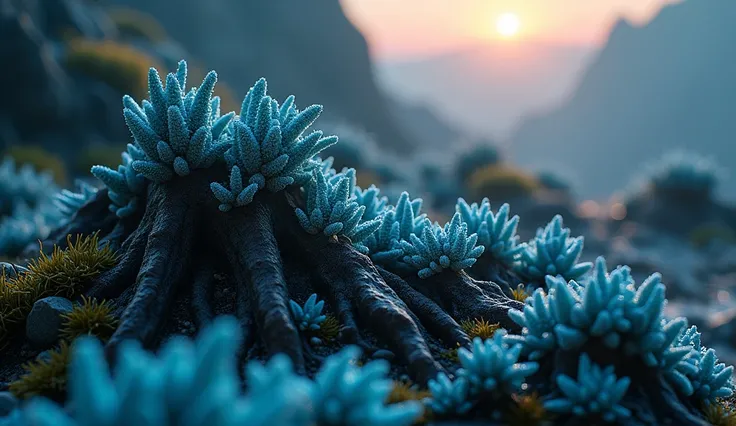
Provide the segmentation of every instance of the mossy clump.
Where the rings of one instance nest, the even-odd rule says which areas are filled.
[[[736,426],[736,413],[729,400],[719,398],[714,402],[709,404],[705,404],[702,408],[704,417],[709,424],[715,426]]]
[[[122,38],[141,39],[148,41],[154,44],[166,41],[169,37],[166,31],[159,21],[149,14],[135,9],[124,7],[115,7],[108,11],[108,15],[115,25],[119,33]]]
[[[27,399],[36,396],[42,396],[59,401],[63,401],[66,392],[67,378],[67,370],[71,357],[71,352],[70,347],[66,342],[62,342],[59,347],[48,352],[48,357],[37,359],[28,363],[23,366],[25,372],[20,378],[9,385],[9,391],[19,399]]]
[[[698,248],[703,248],[716,241],[720,241],[729,244],[736,244],[736,232],[728,226],[716,224],[704,224],[692,230],[689,236],[689,240],[693,247]]]
[[[479,170],[489,167],[500,166],[502,159],[498,147],[494,144],[490,142],[481,142],[469,150],[463,153],[458,157],[455,169],[457,176],[461,182],[468,182],[471,177]]]
[[[472,320],[465,320],[460,323],[461,327],[471,340],[478,337],[484,340],[492,338],[496,331],[501,328],[499,323],[493,324],[484,319],[474,319]]]
[[[69,70],[106,83],[111,87],[136,99],[146,98],[148,93],[148,73],[150,67],[160,68],[155,59],[146,53],[129,45],[111,40],[97,40],[75,39],[68,42],[63,62],[65,66]]]
[[[103,341],[107,341],[113,334],[117,326],[117,320],[113,314],[113,309],[111,305],[108,301],[103,301],[98,303],[96,299],[86,298],[82,295],[82,304],[75,306],[73,310],[62,317],[63,321],[61,332],[62,337],[70,342],[80,336],[87,335],[93,335]]]
[[[527,292],[524,284],[520,283],[516,288],[511,291],[513,299],[522,302],[526,301],[527,298],[531,295]]]
[[[542,187],[534,176],[525,172],[519,168],[501,165],[480,168],[471,175],[468,180],[468,188],[474,197],[479,198],[487,197],[493,200],[507,200],[530,197]]]
[[[28,270],[14,278],[0,277],[0,342],[4,341],[17,327],[24,323],[35,302],[45,297],[58,296],[69,298],[75,298],[92,279],[116,264],[117,254],[107,246],[98,248],[99,237],[95,234],[87,237],[78,236],[73,241],[71,235],[67,237],[68,248],[62,249],[56,245],[50,257],[41,251],[40,257],[31,260],[27,266]]]
[[[508,424],[512,426],[538,426],[544,424],[550,420],[547,412],[544,408],[543,402],[537,393],[525,395],[512,395],[512,402],[508,407],[505,418]]]
[[[325,320],[320,324],[320,328],[312,332],[314,336],[326,342],[330,342],[336,340],[340,331],[340,324],[335,315],[327,314]]]
[[[388,404],[397,404],[409,401],[417,401],[421,402],[426,398],[431,397],[431,393],[429,390],[420,388],[411,382],[398,380],[393,382],[393,386],[392,390],[388,396],[386,402]],[[424,424],[430,420],[431,412],[428,407],[424,406],[424,410],[422,416],[419,417],[414,424]]]
[[[69,182],[67,170],[63,160],[58,156],[39,146],[13,145],[7,148],[5,152],[5,156],[10,157],[18,164],[30,164],[37,172],[46,172],[50,173],[56,183],[62,186]]]

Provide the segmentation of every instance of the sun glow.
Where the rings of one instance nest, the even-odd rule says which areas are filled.
[[[503,13],[497,18],[496,23],[496,30],[502,37],[506,38],[510,38],[514,36],[518,33],[520,26],[520,21],[517,15],[513,13]]]

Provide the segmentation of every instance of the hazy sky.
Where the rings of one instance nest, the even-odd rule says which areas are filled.
[[[555,44],[594,45],[603,41],[612,23],[620,16],[625,16],[635,23],[646,21],[665,3],[671,3],[677,0],[340,0],[350,18],[366,35],[374,55],[383,58],[396,58],[436,53],[468,44],[501,39],[496,30],[496,18],[503,13],[515,13],[519,18],[520,26],[519,35],[505,42],[510,43],[536,42]]]

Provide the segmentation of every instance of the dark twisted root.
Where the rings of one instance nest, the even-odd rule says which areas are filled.
[[[150,345],[160,329],[170,302],[174,299],[176,287],[184,278],[193,247],[194,233],[190,232],[196,225],[197,214],[193,211],[195,206],[186,198],[187,192],[172,191],[168,186],[157,186],[152,194],[153,202],[147,207],[157,212],[150,232],[147,236],[147,243],[144,256],[136,282],[135,296],[124,312],[117,329],[108,343],[109,350],[113,350],[123,340],[134,339],[142,342],[144,346]]]
[[[441,368],[432,357],[425,339],[408,307],[386,283],[368,257],[361,254],[346,242],[332,240],[315,248],[314,246],[308,249],[323,283],[326,287],[341,320],[354,321],[352,311],[357,313],[362,324],[370,329],[381,339],[387,342],[390,348],[408,368],[417,383],[426,384],[428,380],[435,377]],[[342,323],[346,327],[342,332],[355,330],[358,335],[355,323]]]
[[[209,258],[205,258],[195,266],[194,277],[192,283],[192,287],[191,304],[195,325],[200,329],[211,323],[215,315],[212,306],[212,295],[215,270],[213,265],[213,261]],[[241,307],[238,303],[237,307]]]
[[[231,266],[234,278],[238,286],[238,293],[247,292],[262,339],[269,353],[286,353],[292,360],[297,371],[304,371],[304,361],[300,336],[290,316],[288,290],[284,277],[281,256],[274,234],[270,207],[260,198],[256,198],[246,209],[224,213],[214,221],[214,235],[219,243],[225,245],[225,253]]]
[[[413,288],[398,276],[378,266],[377,269],[385,281],[407,305],[412,312],[416,315],[423,325],[427,328],[429,332],[439,337],[447,345],[453,348],[458,345],[463,346],[469,346],[470,340],[459,324],[436,303],[428,298],[424,295]]]

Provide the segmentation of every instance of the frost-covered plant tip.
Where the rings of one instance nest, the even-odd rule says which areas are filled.
[[[628,377],[618,378],[615,373],[613,366],[602,368],[592,362],[587,354],[581,354],[579,361],[576,379],[561,374],[557,376],[556,381],[561,397],[550,400],[544,403],[545,409],[555,413],[569,413],[579,417],[598,417],[607,422],[624,421],[630,418],[632,412],[622,405],[621,401],[627,391],[631,381]]]
[[[98,188],[82,180],[77,180],[75,184],[77,192],[66,189],[55,195],[54,200],[55,204],[63,215],[69,217],[73,216],[80,208],[97,194]]]
[[[12,157],[5,157],[0,165],[0,215],[10,215],[17,204],[22,203],[30,207],[34,207],[41,202],[45,201],[51,197],[58,189],[50,172],[36,172],[32,166],[27,164],[18,167]]]
[[[142,150],[136,144],[127,144],[127,150],[122,153],[122,164],[118,166],[116,171],[105,166],[92,166],[91,173],[106,185],[108,189],[108,196],[111,201],[109,208],[111,212],[115,213],[120,219],[129,216],[137,211],[140,203],[139,198],[146,189],[146,180],[144,176],[136,171],[132,166],[133,162],[138,161],[144,161],[146,157]]]
[[[491,208],[489,198],[484,198],[479,206],[476,202],[470,205],[462,198],[456,203],[456,211],[460,213],[463,221],[467,224],[469,233],[474,233],[478,235],[478,244],[484,246],[486,255],[491,255],[496,260],[511,267],[518,259],[525,246],[518,243],[519,238],[516,233],[520,216],[516,215],[510,218],[510,207],[508,203],[503,204],[495,215]]]
[[[484,251],[484,247],[476,245],[478,238],[477,234],[468,235],[467,224],[463,223],[460,213],[456,213],[450,222],[443,227],[436,223],[432,224],[427,218],[420,238],[412,233],[409,237],[409,241],[403,240],[399,243],[404,252],[403,262],[416,269],[419,278],[427,278],[446,269],[450,269],[454,271],[459,271],[469,268],[474,265],[478,258]]]
[[[327,316],[322,314],[324,306],[324,301],[317,301],[317,293],[310,296],[302,307],[296,302],[290,299],[290,309],[293,317],[299,329],[303,331],[320,329],[320,324],[325,321],[326,317]]]
[[[732,397],[734,389],[732,381],[733,366],[727,366],[719,361],[714,349],[702,346],[699,332],[696,326],[690,326],[678,339],[676,345],[692,348],[690,355],[680,369],[692,385],[692,395],[695,399],[711,402],[718,398]]]
[[[526,244],[521,252],[520,261],[516,269],[521,276],[542,285],[545,281],[545,276],[560,276],[567,280],[576,280],[592,269],[591,262],[578,263],[584,246],[584,240],[582,236],[570,238],[570,229],[563,226],[563,219],[561,215],[557,215],[543,228],[538,228],[536,237]]]
[[[315,378],[315,403],[317,424],[326,426],[361,425],[395,426],[410,425],[421,416],[423,411],[420,403],[416,401],[408,401],[400,404],[386,405],[385,403],[393,387],[393,382],[387,377],[390,367],[387,361],[382,360],[372,361],[359,368],[356,364],[361,352],[357,347],[347,347],[326,360]]]
[[[378,198],[379,190],[369,188],[366,192],[356,196],[360,204],[366,207],[367,211],[380,216],[380,225],[377,231],[370,235],[361,243],[363,252],[370,253],[370,257],[375,263],[391,267],[399,266],[398,261],[404,256],[404,251],[401,246],[400,241],[409,239],[412,234],[421,235],[426,224],[426,215],[420,213],[423,200],[419,199],[411,200],[408,192],[402,192],[395,206],[384,207],[389,201],[385,198]]]
[[[165,345],[158,357],[141,349],[137,343],[126,342],[120,349],[114,375],[108,369],[102,347],[98,341],[90,337],[81,338],[75,342],[70,369],[69,397],[66,408],[42,398],[32,400],[13,416],[20,425],[61,426],[108,425],[166,425],[257,426],[276,425],[293,426],[332,425],[337,426],[370,424],[392,426],[409,425],[421,415],[421,405],[415,401],[387,406],[385,402],[393,384],[386,376],[388,365],[385,361],[374,361],[361,368],[355,365],[360,351],[354,347],[348,347],[327,360],[313,382],[294,373],[290,359],[284,354],[275,355],[266,365],[251,361],[246,367],[247,392],[242,395],[236,365],[236,353],[240,335],[235,318],[219,317],[194,342],[182,337],[174,338]]]
[[[709,194],[714,190],[725,174],[724,170],[710,158],[704,157],[695,153],[682,150],[678,150],[669,153],[649,168],[649,179],[654,191],[670,192],[686,191],[684,192]]]
[[[313,157],[338,141],[336,136],[324,137],[322,131],[315,131],[303,137],[303,134],[320,115],[322,111],[322,105],[313,105],[300,112],[295,105],[293,96],[289,96],[282,105],[266,94],[267,84],[265,79],[260,79],[248,92],[242,104],[240,115],[233,120],[230,131],[227,135],[229,148],[224,156],[230,171],[229,189],[215,181],[210,188],[221,203],[220,210],[227,211],[234,207],[241,207],[250,203],[256,192],[264,188],[272,192],[278,192],[293,184],[302,185],[309,181],[312,176],[312,170],[319,167],[322,163]]]
[[[440,373],[437,378],[430,381],[429,386],[432,395],[427,402],[435,413],[442,415],[467,413],[480,401],[491,401],[506,397],[521,390],[527,377],[533,374],[538,370],[539,366],[536,362],[520,362],[521,345],[508,343],[505,330],[498,330],[492,338],[484,340],[476,337],[470,350],[463,348],[458,349],[458,356],[461,366],[457,373],[457,378],[453,381],[448,378],[446,374]]]
[[[359,243],[377,230],[381,223],[380,219],[375,219],[367,221],[362,220],[366,207],[359,204],[354,194],[355,188],[355,169],[349,169],[330,178],[326,177],[320,168],[313,170],[313,178],[304,187],[306,194],[306,211],[296,207],[295,212],[300,223],[307,232],[313,234],[322,233],[327,236],[343,235],[348,237],[355,243]]]

